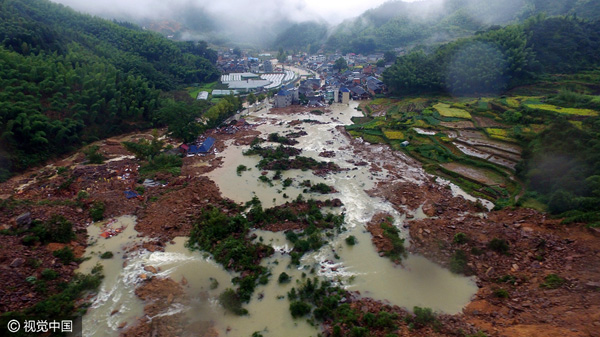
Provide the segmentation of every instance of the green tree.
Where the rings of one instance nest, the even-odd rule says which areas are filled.
[[[347,62],[342,56],[335,61],[333,68],[337,70],[341,71],[347,68],[348,66]]]
[[[384,61],[387,63],[393,63],[396,59],[396,53],[393,51],[386,51],[384,54]]]
[[[257,99],[255,95],[253,94],[255,93],[250,93],[247,97],[247,102],[251,105],[255,103]]]
[[[173,100],[167,100],[164,104],[157,112],[154,120],[157,125],[167,125],[169,134],[173,137],[183,140],[185,142],[190,142],[195,140],[204,130],[204,128],[197,120],[207,108],[205,103],[197,101],[191,104]]]

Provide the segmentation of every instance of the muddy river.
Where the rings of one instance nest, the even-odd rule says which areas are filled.
[[[241,155],[247,147],[230,145],[218,155],[223,157],[223,166],[207,174],[219,187],[223,195],[239,203],[246,202],[256,195],[266,208],[296,198],[302,191],[297,182],[309,180],[334,186],[338,193],[325,196],[303,193],[305,198],[339,198],[343,203],[347,231],[330,239],[329,243],[316,252],[305,254],[299,267],[290,267],[290,257],[286,254],[293,246],[282,233],[255,231],[258,237],[275,248],[276,254],[262,262],[273,274],[267,285],[257,287],[252,300],[246,307],[250,315],[240,317],[226,313],[216,299],[224,289],[231,286],[231,278],[237,276],[225,270],[208,255],[197,251],[192,252],[184,247],[185,238],[178,238],[162,252],[135,251],[126,253],[127,248],[141,241],[134,229],[135,218],[128,216],[119,218],[110,226],[117,227],[126,226],[122,234],[106,239],[98,237],[103,228],[95,225],[89,226],[88,232],[94,241],[85,253],[92,258],[81,265],[81,271],[88,271],[97,263],[103,264],[106,277],[83,322],[85,336],[119,336],[119,326],[125,322],[132,323],[143,314],[143,303],[134,294],[135,286],[142,282],[140,275],[148,273],[143,266],[157,267],[157,277],[169,277],[178,282],[184,277],[189,281],[185,288],[191,300],[190,307],[171,307],[164,315],[185,311],[190,319],[211,322],[221,336],[250,336],[255,330],[266,336],[317,336],[319,330],[302,319],[292,319],[286,294],[301,278],[316,276],[330,280],[350,290],[358,291],[361,295],[410,309],[415,306],[428,307],[440,313],[458,313],[466,306],[478,288],[473,279],[453,274],[420,256],[410,255],[400,267],[378,254],[364,226],[375,213],[386,212],[393,216],[395,225],[405,236],[407,231],[403,229],[405,218],[385,200],[370,197],[365,191],[373,188],[378,181],[387,181],[391,178],[415,182],[425,181],[426,175],[421,169],[387,153],[388,149],[382,146],[372,146],[372,152],[381,154],[368,159],[382,167],[386,160],[392,162],[396,170],[389,172],[384,169],[374,172],[368,166],[356,166],[351,163],[367,159],[357,157],[349,140],[336,130],[336,126],[350,124],[351,116],[360,116],[356,102],[349,105],[335,105],[331,107],[332,112],[321,115],[270,115],[266,109],[253,113],[246,119],[251,123],[260,123],[257,129],[265,135],[274,132],[281,134],[299,130],[289,126],[287,122],[298,119],[320,120],[323,124],[302,123],[298,127],[309,134],[298,139],[303,156],[312,157],[320,161],[331,161],[348,170],[330,174],[323,178],[315,176],[311,171],[292,170],[284,172],[282,180],[273,182],[273,186],[258,180],[261,173],[255,166],[260,158]],[[282,285],[277,282],[278,275],[284,271],[292,277],[292,282]],[[335,158],[322,158],[317,155],[324,150],[335,151]],[[281,181],[288,177],[296,180],[293,185],[284,189]],[[111,259],[100,259],[99,255],[105,251],[112,251],[116,256]],[[357,244],[349,247],[344,240],[350,235],[356,236]],[[252,168],[238,176],[235,168],[240,164]],[[425,216],[418,209],[413,216],[417,218]],[[454,193],[465,194],[459,188],[452,186]]]

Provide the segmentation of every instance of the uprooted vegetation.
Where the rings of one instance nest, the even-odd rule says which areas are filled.
[[[198,249],[211,253],[217,262],[221,264],[228,269],[242,274],[233,279],[233,283],[238,285],[237,290],[227,289],[220,296],[221,303],[228,310],[239,315],[248,314],[242,305],[250,300],[256,286],[268,283],[270,274],[267,268],[260,266],[260,260],[273,254],[273,248],[253,241],[249,234],[251,229],[289,222],[299,224],[308,228],[304,231],[299,233],[289,232],[297,239],[293,241],[295,248],[291,254],[293,262],[298,263],[303,253],[319,248],[325,243],[323,236],[326,231],[335,228],[339,229],[343,221],[344,215],[322,214],[318,203],[312,200],[306,201],[300,199],[291,204],[264,210],[258,198],[255,197],[242,208],[231,209],[227,214],[218,208],[213,206],[204,210],[198,218],[191,231],[187,245],[190,249]]]
[[[388,308],[380,304],[375,306],[371,301],[362,302],[353,298],[353,294],[338,286],[334,286],[328,281],[320,281],[316,278],[307,278],[296,287],[292,288],[287,294],[290,313],[294,319],[307,318],[309,322],[316,322],[323,323],[329,336],[394,336],[401,331],[409,332],[418,329],[425,329],[424,333],[438,331],[442,328],[442,324],[438,319],[436,314],[429,308],[414,307],[414,314]]]
[[[393,224],[393,218],[385,213],[381,213],[374,216],[367,226],[367,230],[372,234],[372,241],[382,256],[386,256],[391,259],[394,263],[398,264],[407,256],[407,252],[404,246],[404,239],[400,238],[399,234],[400,232]]]
[[[138,140],[138,142],[123,142],[122,144],[127,150],[131,152],[139,159],[144,161],[144,163],[139,169],[140,176],[144,178],[153,178],[157,173],[162,172],[170,174],[173,176],[178,176],[180,175],[183,162],[179,156],[165,153],[162,153],[164,145],[164,142],[160,141],[158,133],[155,129],[152,134],[152,140],[148,140],[143,138]]]
[[[255,143],[250,149],[244,152],[244,155],[250,156],[253,155],[258,155],[262,158],[257,166],[259,169],[264,170],[283,171],[293,169],[309,170],[325,172],[335,171],[339,171],[340,167],[336,164],[331,162],[318,161],[309,157],[300,156],[302,150],[292,147],[281,145],[277,147],[262,147]]]

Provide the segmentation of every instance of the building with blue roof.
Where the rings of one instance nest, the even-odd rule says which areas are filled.
[[[202,145],[198,148],[198,152],[202,154],[207,153],[210,151],[213,146],[215,142],[215,139],[211,137],[207,137],[207,138]]]

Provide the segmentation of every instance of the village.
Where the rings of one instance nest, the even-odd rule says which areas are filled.
[[[250,94],[274,97],[273,107],[281,108],[293,105],[303,105],[313,107],[322,107],[337,103],[348,104],[350,100],[366,100],[386,93],[387,89],[381,78],[384,70],[392,64],[395,57],[381,53],[364,56],[351,53],[346,54],[316,55],[301,54],[288,56],[284,59],[278,59],[267,53],[259,54],[257,58],[239,51],[235,54],[232,50],[220,53],[217,64],[222,74],[218,84],[212,89],[198,91],[196,98],[200,100],[218,99],[229,94],[246,96]]]

